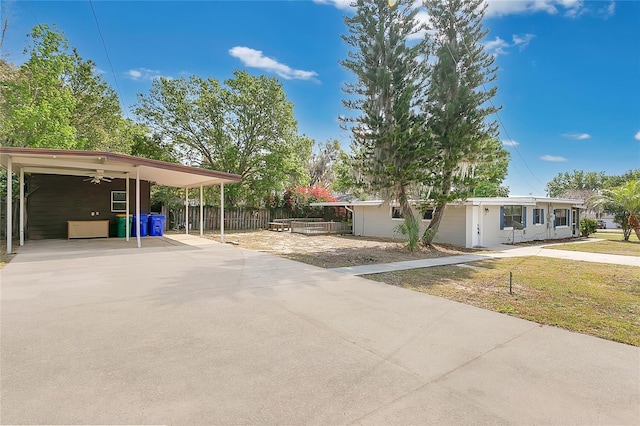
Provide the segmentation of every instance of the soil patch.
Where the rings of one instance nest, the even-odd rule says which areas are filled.
[[[478,251],[469,249],[442,244],[435,245],[430,248],[421,247],[412,253],[409,252],[404,241],[393,239],[362,237],[350,235],[317,235],[309,236],[287,232],[280,232],[264,230],[226,233],[226,242],[237,243],[240,247],[262,251],[279,256],[325,268],[333,268],[358,265],[373,264],[449,256]],[[220,234],[212,234],[207,237],[218,239]]]

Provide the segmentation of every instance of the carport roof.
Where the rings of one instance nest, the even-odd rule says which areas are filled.
[[[184,188],[191,188],[229,183],[239,182],[242,178],[238,175],[177,164],[114,153],[93,151],[46,149],[14,147],[0,147],[0,165],[6,169],[10,158],[13,168],[22,168],[25,173],[85,176],[90,177],[102,170],[104,176],[116,178],[126,178],[128,173],[130,178],[135,178],[137,171],[141,180],[149,181],[156,184]]]

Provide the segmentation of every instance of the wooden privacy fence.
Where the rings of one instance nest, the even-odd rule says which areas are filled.
[[[286,209],[245,209],[231,208],[224,211],[224,225],[226,230],[239,230],[262,229],[268,228],[269,223],[276,219],[285,219],[291,217],[291,213]],[[220,227],[220,208],[212,206],[203,206],[203,230],[218,230]],[[163,212],[167,217],[167,227],[170,229],[185,229],[187,221],[185,221],[185,209]],[[194,230],[199,230],[200,224],[200,206],[189,206],[188,217],[189,229]]]

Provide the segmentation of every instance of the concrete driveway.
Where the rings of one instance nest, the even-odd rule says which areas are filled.
[[[0,274],[1,423],[112,424],[374,424],[475,423],[640,424],[640,349],[525,321],[446,300],[230,246],[181,236],[182,241],[163,239],[140,249],[61,241],[28,243]]]

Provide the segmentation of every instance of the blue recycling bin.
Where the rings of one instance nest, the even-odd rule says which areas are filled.
[[[149,215],[147,214],[140,214],[140,236],[143,237],[148,235],[148,221]],[[132,231],[132,236],[137,236],[137,232],[136,234],[137,228],[137,219],[135,215],[133,216]]]
[[[165,225],[165,219],[166,221],[165,215],[157,214],[150,215],[148,220],[149,228],[149,236],[163,236],[164,229]]]

